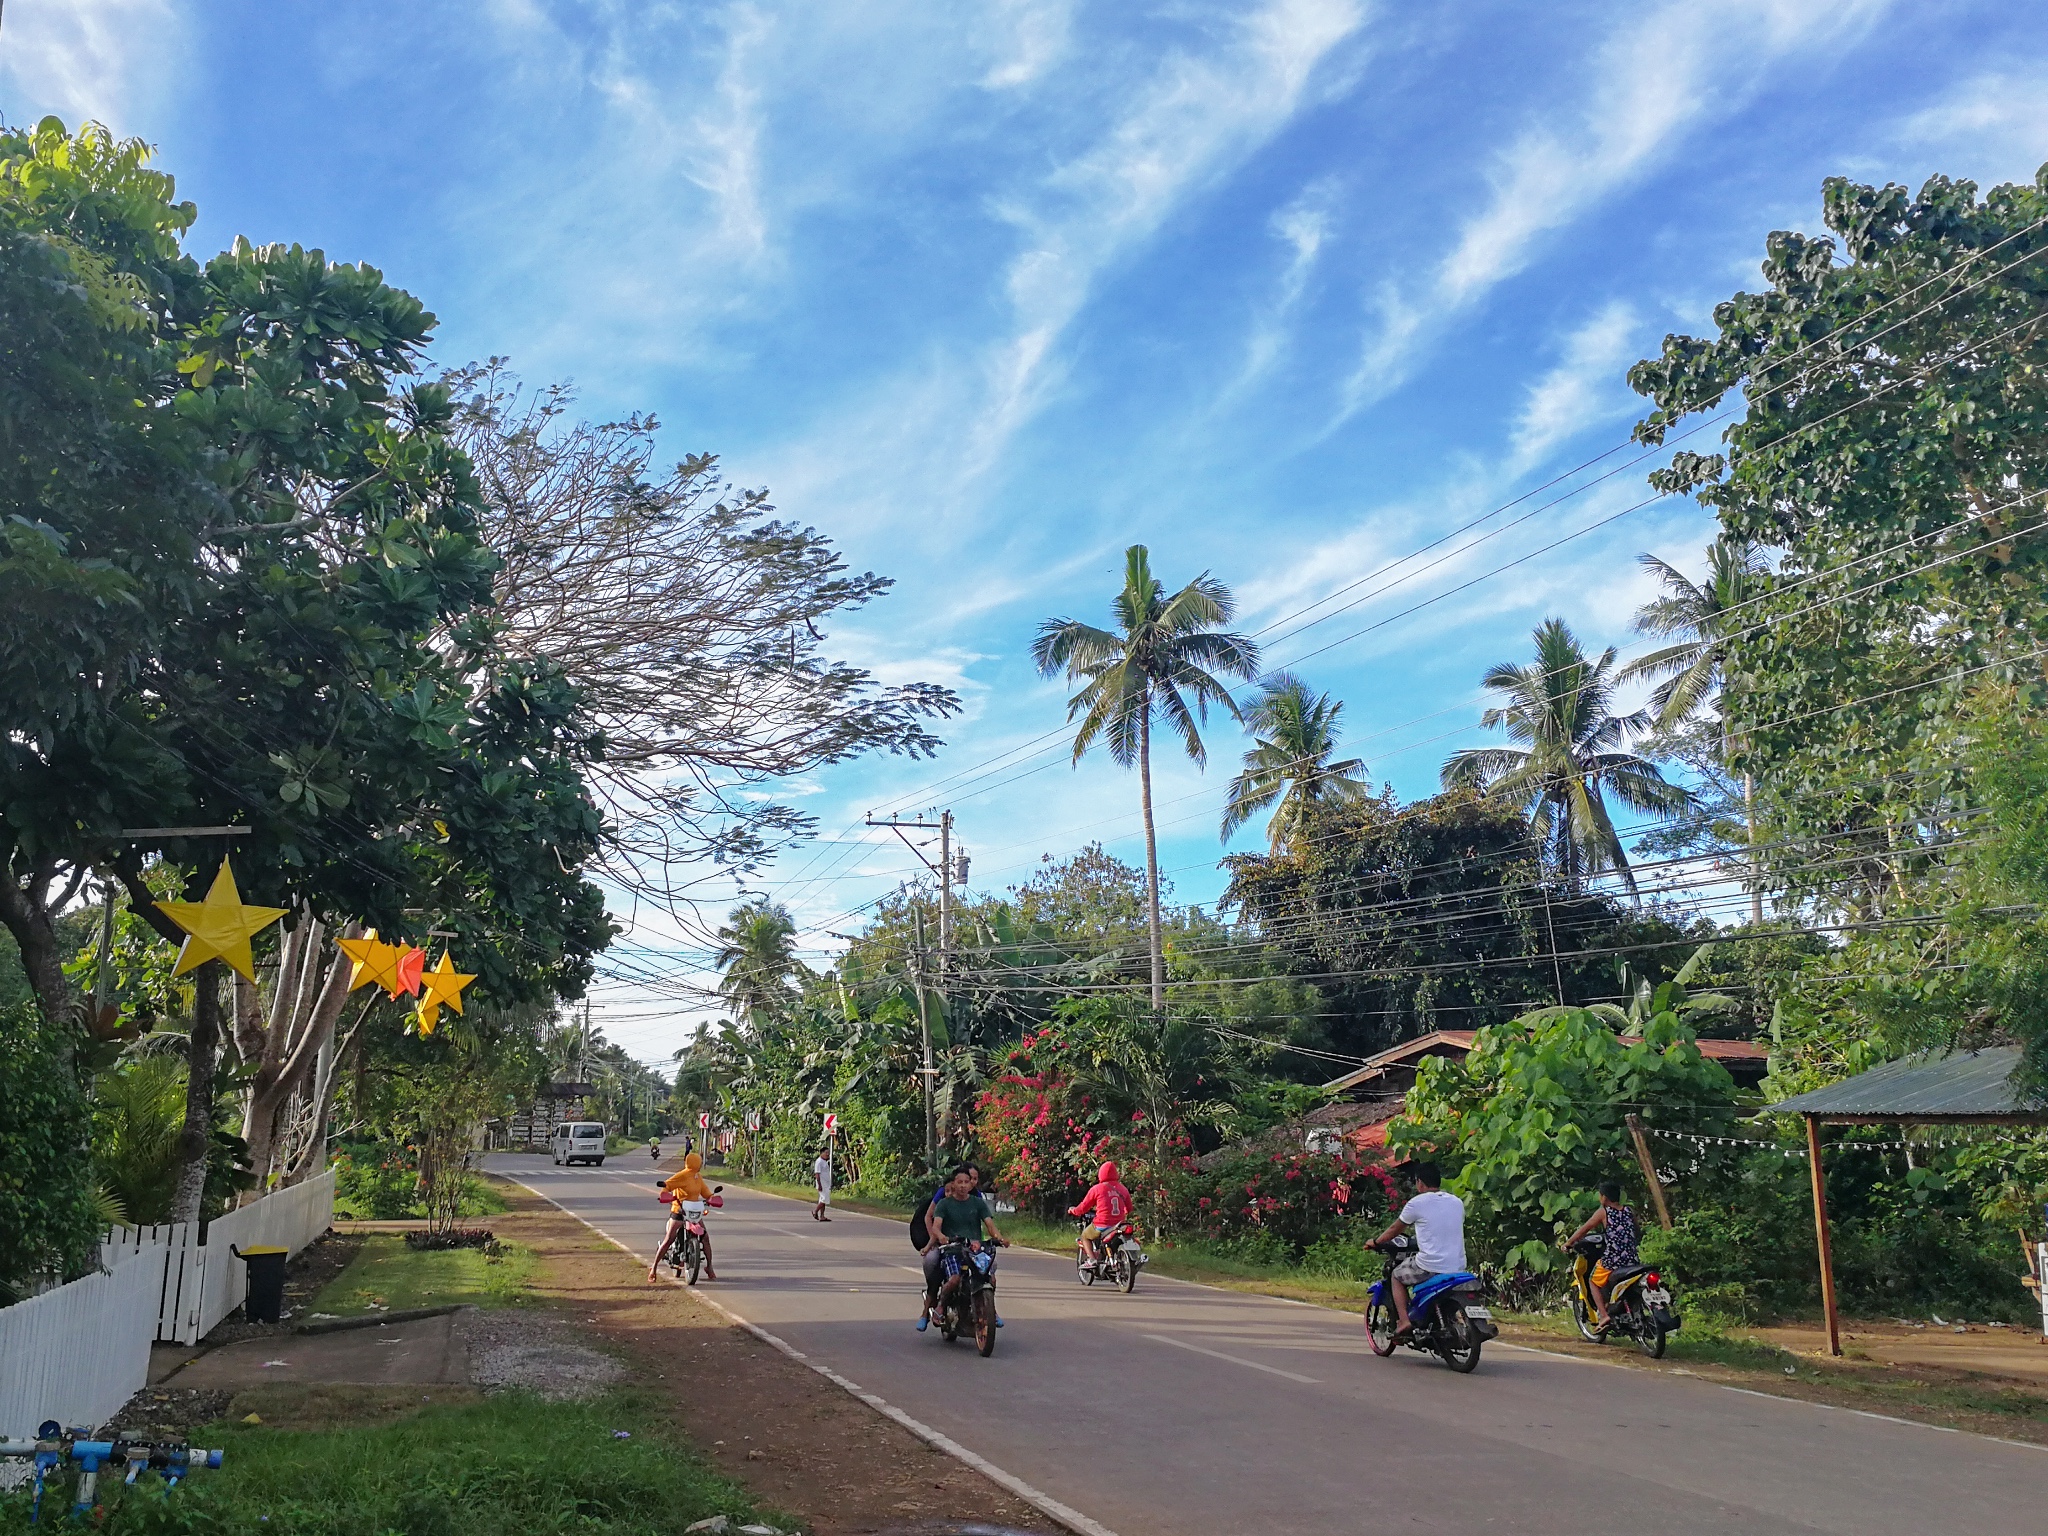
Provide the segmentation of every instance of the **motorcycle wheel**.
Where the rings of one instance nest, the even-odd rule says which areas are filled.
[[[1479,1362],[1483,1342],[1465,1317],[1461,1306],[1440,1309],[1437,1315],[1438,1352],[1443,1362],[1454,1371],[1463,1374],[1472,1372]]]
[[[1652,1313],[1641,1306],[1639,1300],[1632,1299],[1628,1309],[1628,1317],[1632,1333],[1639,1347],[1645,1355],[1652,1359],[1662,1359],[1666,1349],[1666,1331]]]
[[[988,1357],[992,1355],[996,1342],[996,1311],[993,1289],[984,1289],[976,1294],[973,1301],[975,1342],[981,1356]]]
[[[1588,1342],[1597,1343],[1604,1341],[1604,1337],[1597,1330],[1585,1296],[1575,1283],[1570,1292],[1570,1306],[1575,1324],[1582,1338]]]
[[[703,1262],[703,1250],[701,1242],[694,1237],[685,1235],[686,1248],[685,1259],[687,1275],[687,1283],[692,1286],[697,1285]]]
[[[1084,1250],[1077,1248],[1076,1254],[1077,1274],[1081,1284],[1085,1287],[1092,1287],[1096,1277],[1095,1269],[1089,1264]]]
[[[1391,1355],[1395,1348],[1394,1333],[1396,1319],[1393,1307],[1386,1301],[1370,1301],[1364,1317],[1369,1346],[1375,1355],[1384,1358]]]
[[[1133,1291],[1138,1277],[1138,1266],[1135,1260],[1129,1253],[1120,1251],[1117,1257],[1117,1261],[1119,1273],[1118,1280],[1122,1291],[1127,1294]]]

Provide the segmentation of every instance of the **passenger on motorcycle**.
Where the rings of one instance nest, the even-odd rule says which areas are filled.
[[[1603,1331],[1612,1326],[1607,1294],[1614,1273],[1639,1262],[1640,1222],[1631,1208],[1622,1202],[1620,1185],[1613,1180],[1598,1185],[1599,1207],[1560,1247],[1568,1251],[1597,1226],[1603,1228],[1605,1240],[1600,1259],[1592,1268],[1588,1278],[1598,1317],[1597,1328]]]
[[[679,1235],[686,1219],[681,1205],[684,1200],[709,1202],[713,1191],[698,1171],[702,1165],[701,1154],[692,1151],[684,1158],[683,1168],[658,1187],[662,1201],[672,1202],[670,1216],[663,1242],[658,1248],[655,1262],[650,1265],[647,1277],[650,1283],[656,1279],[661,1256]],[[707,1228],[704,1244],[706,1279],[717,1280]]]
[[[1101,1240],[1129,1217],[1135,1206],[1130,1191],[1120,1180],[1118,1166],[1113,1162],[1105,1162],[1099,1167],[1097,1181],[1069,1212],[1070,1216],[1085,1217],[1089,1220],[1080,1235],[1090,1263],[1099,1264],[1102,1257]]]
[[[995,1230],[987,1203],[974,1192],[974,1171],[964,1164],[953,1170],[941,1195],[933,1201],[926,1215],[927,1242],[922,1251],[925,1286],[924,1308],[916,1324],[917,1331],[924,1332],[937,1305],[941,1285],[957,1271],[957,1264],[942,1250],[947,1243],[966,1242],[971,1251],[980,1251],[985,1231],[996,1246],[1008,1245]]]
[[[1410,1333],[1412,1326],[1409,1311],[1409,1292],[1436,1274],[1456,1273],[1467,1269],[1463,1228],[1464,1210],[1462,1200],[1441,1190],[1440,1170],[1434,1162],[1420,1161],[1409,1166],[1418,1191],[1402,1208],[1395,1220],[1366,1247],[1376,1250],[1404,1231],[1414,1231],[1417,1251],[1397,1264],[1392,1273],[1392,1287],[1397,1319],[1395,1338]]]

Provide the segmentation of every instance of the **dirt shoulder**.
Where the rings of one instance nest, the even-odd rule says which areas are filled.
[[[580,1222],[516,1185],[496,1183],[512,1209],[492,1219],[493,1231],[533,1253],[532,1296],[561,1307],[625,1361],[631,1382],[657,1396],[675,1427],[765,1504],[799,1515],[821,1536],[915,1529],[955,1529],[974,1521],[1039,1533],[1061,1529],[1039,1511],[739,1328],[681,1286],[648,1283],[641,1265]]]

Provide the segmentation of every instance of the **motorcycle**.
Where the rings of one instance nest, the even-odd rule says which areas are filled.
[[[1077,1237],[1076,1259],[1078,1279],[1083,1286],[1092,1286],[1098,1277],[1112,1279],[1126,1294],[1134,1290],[1139,1270],[1150,1261],[1135,1237],[1134,1223],[1127,1219],[1098,1239],[1103,1256],[1098,1260],[1090,1261],[1085,1243]]]
[[[1392,1293],[1394,1268],[1416,1250],[1413,1238],[1401,1233],[1379,1247],[1387,1258],[1382,1278],[1372,1286],[1365,1318],[1369,1344],[1374,1354],[1385,1359],[1400,1345],[1438,1357],[1455,1372],[1468,1373],[1477,1368],[1483,1343],[1499,1335],[1490,1310],[1476,1299],[1482,1288],[1477,1275],[1463,1271],[1437,1275],[1410,1289],[1409,1308],[1411,1331],[1404,1337],[1396,1337],[1397,1314]]]
[[[985,1244],[978,1252],[963,1240],[944,1244],[939,1251],[948,1258],[954,1273],[941,1285],[936,1313],[939,1334],[949,1345],[963,1335],[971,1335],[982,1357],[992,1356],[996,1340],[995,1280],[992,1250]]]
[[[1593,1300],[1590,1274],[1604,1253],[1605,1237],[1590,1233],[1569,1248],[1574,1260],[1568,1294],[1575,1323],[1582,1337],[1589,1342],[1603,1342],[1615,1332],[1633,1340],[1649,1358],[1658,1359],[1665,1354],[1667,1335],[1680,1330],[1683,1321],[1674,1310],[1671,1292],[1660,1274],[1643,1264],[1622,1266],[1612,1274],[1607,1286],[1610,1327],[1604,1333],[1597,1326],[1598,1309]]]
[[[675,1277],[693,1286],[697,1283],[705,1262],[707,1250],[707,1236],[704,1223],[706,1207],[722,1207],[722,1184],[714,1187],[709,1202],[689,1200],[678,1201],[678,1208],[683,1217],[682,1228],[668,1241],[663,1255],[670,1264]]]

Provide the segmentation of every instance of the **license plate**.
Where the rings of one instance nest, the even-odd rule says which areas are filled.
[[[1647,1292],[1647,1298],[1652,1304],[1663,1305],[1669,1305],[1671,1301],[1671,1296],[1668,1289],[1658,1288]]]
[[[1491,1321],[1493,1316],[1487,1307],[1467,1304],[1463,1309],[1466,1316],[1470,1318]]]

